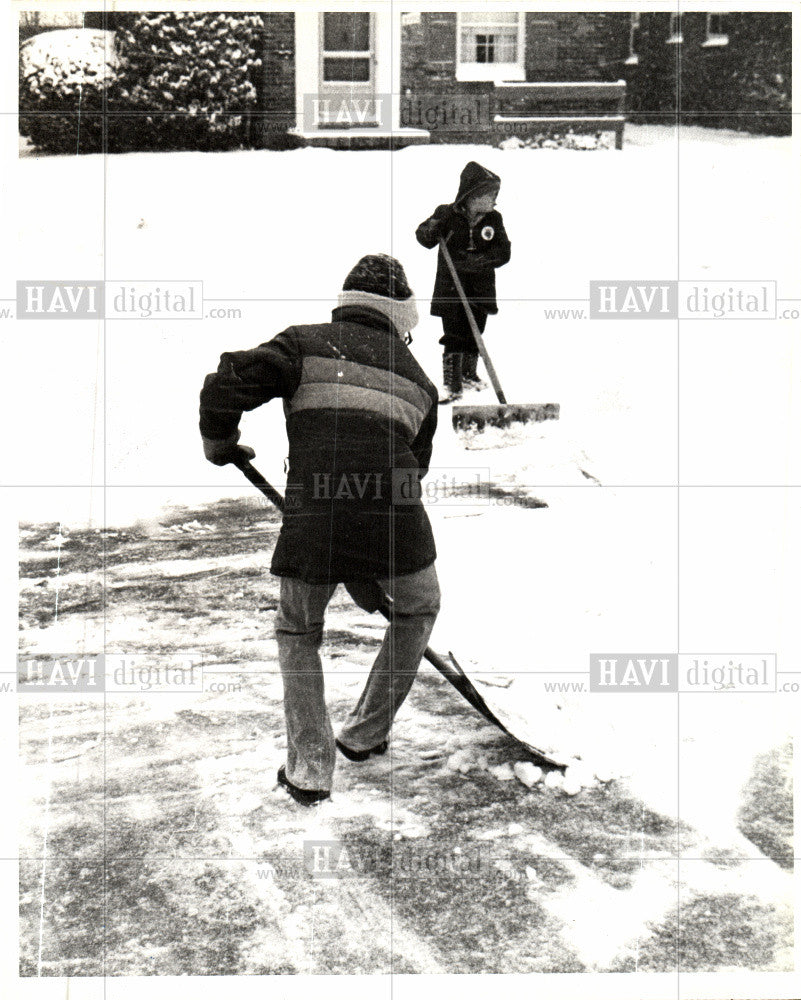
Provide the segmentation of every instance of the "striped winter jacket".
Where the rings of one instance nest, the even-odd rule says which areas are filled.
[[[218,440],[235,437],[242,414],[276,397],[283,397],[289,449],[285,516],[271,564],[273,574],[298,578],[314,584],[380,579],[415,572],[435,562],[436,552],[430,524],[419,494],[419,481],[428,470],[437,418],[437,391],[383,314],[358,305],[335,308],[331,323],[291,327],[255,349],[222,354],[217,372],[207,376],[201,393],[200,424],[202,436]]]

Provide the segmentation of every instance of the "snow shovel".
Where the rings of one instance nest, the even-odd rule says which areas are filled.
[[[483,360],[499,404],[472,404],[454,405],[452,409],[452,422],[455,430],[466,430],[472,427],[479,430],[488,425],[506,427],[512,424],[555,419],[559,418],[559,404],[508,404],[497,373],[487,350],[444,239],[440,239],[439,244],[464,309],[479,352]]]
[[[515,736],[491,710],[482,696],[475,687],[451,652],[448,661],[428,647],[424,651],[424,658],[435,667],[468,702],[474,708],[487,720],[515,741],[538,760],[557,767],[563,766],[539,749]],[[284,498],[261,474],[246,457],[242,456],[233,462],[254,486],[283,513],[285,507]],[[392,617],[391,600],[388,595],[384,595],[384,602],[376,609],[389,621]]]

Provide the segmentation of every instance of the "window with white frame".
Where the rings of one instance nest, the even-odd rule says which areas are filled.
[[[629,41],[629,53],[625,63],[627,65],[639,65],[638,44],[638,36],[641,24],[641,17],[640,13],[632,13],[630,16]]]
[[[682,13],[671,13],[670,17],[667,42],[669,44],[678,44],[683,43],[682,24]]]
[[[726,29],[726,13],[720,13],[714,14],[708,13],[706,16],[706,37],[701,47],[719,47],[728,45],[729,39]]]
[[[456,79],[463,80],[521,81],[525,79],[524,58],[523,13],[498,11],[457,13],[457,52]]]

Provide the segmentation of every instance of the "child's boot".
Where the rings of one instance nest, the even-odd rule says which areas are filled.
[[[462,377],[465,387],[471,389],[481,389],[486,388],[486,383],[478,376],[477,371],[478,353],[464,353],[462,356]]]
[[[446,404],[459,399],[462,395],[462,354],[458,352],[444,352],[443,357],[443,380],[445,388],[445,396],[439,400],[439,404]]]

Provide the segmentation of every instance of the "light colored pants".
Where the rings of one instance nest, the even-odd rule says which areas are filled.
[[[313,585],[297,579],[282,577],[276,631],[283,684],[287,739],[287,778],[303,789],[330,790],[335,764],[334,737],[325,701],[323,670],[319,652],[322,640],[325,611],[337,585]],[[440,605],[440,591],[434,565],[415,573],[377,581],[393,601],[393,617],[362,693],[340,734],[341,741],[353,750],[369,750],[387,738],[395,716],[410,690],[429,639]]]

